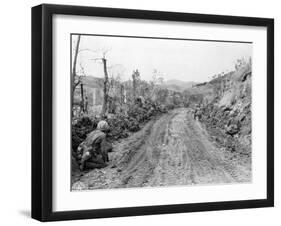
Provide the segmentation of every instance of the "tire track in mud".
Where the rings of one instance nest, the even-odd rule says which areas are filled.
[[[231,183],[242,181],[243,182],[250,182],[249,172],[245,172],[232,164],[224,158],[222,152],[215,147],[209,140],[205,131],[201,126],[199,122],[195,121],[187,109],[176,109],[164,115],[147,123],[142,130],[125,139],[114,146],[114,152],[109,155],[111,160],[109,166],[103,169],[92,170],[81,177],[80,182],[84,183],[88,189],[105,188],[118,188],[131,187],[181,185],[206,184]]]
[[[145,142],[140,148],[136,150],[136,153],[133,159],[127,166],[123,168],[124,173],[125,171],[122,187],[138,187],[147,186],[146,183],[148,182],[151,175],[160,158],[161,152],[162,151],[161,146],[163,142],[165,134],[165,130],[163,130],[163,126],[165,128],[170,121],[177,113],[173,112],[162,117],[156,121],[150,129],[150,133],[148,137],[146,137]]]

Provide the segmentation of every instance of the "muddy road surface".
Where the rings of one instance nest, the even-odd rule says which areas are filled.
[[[96,169],[83,173],[72,186],[72,190],[86,189],[109,188],[121,188],[132,187],[182,185],[207,184],[251,182],[251,164],[231,155],[211,142],[206,131],[201,123],[193,119],[192,115],[188,109],[182,108],[176,109],[149,122],[138,132],[125,139],[118,143],[114,144],[114,148],[113,152],[109,154],[110,161],[108,167],[101,169]]]

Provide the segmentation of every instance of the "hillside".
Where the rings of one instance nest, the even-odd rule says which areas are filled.
[[[167,88],[168,90],[177,91],[181,92],[187,89],[192,87],[192,86],[196,84],[195,82],[187,82],[179,80],[178,80],[172,79],[174,80],[170,80],[164,81],[162,85],[160,85],[164,88]]]
[[[200,108],[202,112],[202,118],[201,120],[217,144],[231,152],[243,155],[251,156],[251,81],[252,73],[251,66],[248,64],[233,72],[231,72],[221,77],[216,78],[207,83],[202,84],[198,84],[187,91],[190,95],[190,99],[194,96],[200,96],[200,98],[193,98],[195,104],[200,104]]]

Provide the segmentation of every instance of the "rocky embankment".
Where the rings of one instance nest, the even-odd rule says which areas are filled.
[[[209,82],[213,85],[215,94],[213,99],[209,102],[203,105],[202,110],[202,122],[206,127],[207,131],[209,131],[210,136],[216,143],[230,152],[251,157],[251,82],[252,73],[250,65],[246,65],[235,72],[230,73],[223,77],[218,78]]]

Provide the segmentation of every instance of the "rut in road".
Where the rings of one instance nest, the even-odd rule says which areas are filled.
[[[110,154],[111,164],[107,167],[100,170],[92,170],[81,177],[80,181],[87,185],[87,189],[104,188],[113,188],[132,187],[155,186],[180,185],[229,183],[242,182],[249,182],[251,179],[251,172],[245,167],[236,163],[235,164],[224,157],[223,152],[219,149],[208,139],[208,135],[199,122],[195,121],[187,109],[177,109],[162,116],[158,119],[150,122],[140,131],[118,144],[114,148],[114,152]]]

